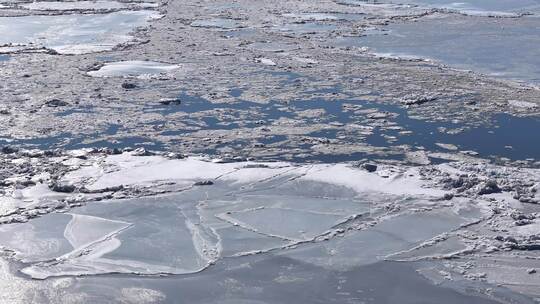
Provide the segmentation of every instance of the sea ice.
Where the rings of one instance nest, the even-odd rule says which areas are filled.
[[[138,27],[147,25],[150,20],[161,17],[157,12],[148,10],[122,11],[105,14],[101,14],[34,16],[8,17],[0,17],[0,45],[23,45],[30,48],[43,47],[51,49],[63,54],[79,54],[109,50],[122,43],[127,43],[134,38],[129,34]]]
[[[521,13],[528,12],[537,12],[540,8],[540,3],[536,0],[519,0],[515,1],[497,0],[469,0],[457,2],[450,0],[390,0],[377,3],[398,4],[411,4],[425,7],[447,9],[457,11],[464,14],[479,16],[510,16],[508,17],[517,16]],[[349,4],[355,4],[370,3],[369,1],[363,0],[345,0]]]
[[[540,28],[540,19],[536,16],[527,16],[519,18],[487,18],[473,19],[469,17],[446,15],[420,19],[415,22],[398,23],[387,26],[384,31],[371,33],[361,38],[351,40],[351,44],[370,48],[375,53],[385,57],[424,58],[438,61],[459,69],[472,70],[502,78],[534,83],[540,83],[540,73],[534,68],[538,63],[538,57],[533,50],[538,49],[538,42],[535,38],[537,32]]]
[[[95,77],[133,77],[144,78],[169,72],[179,68],[181,66],[157,62],[147,61],[122,61],[118,62],[107,63],[98,70],[88,72],[88,75]]]
[[[82,1],[45,1],[26,3],[19,5],[22,7],[30,10],[47,11],[64,11],[85,10],[89,11],[96,10],[115,10],[141,8],[153,8],[157,7],[157,3],[127,3],[115,1],[88,1],[84,0]]]

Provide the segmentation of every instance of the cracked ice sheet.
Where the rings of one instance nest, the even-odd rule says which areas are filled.
[[[452,208],[445,208],[426,211],[408,212],[401,214],[381,217],[375,222],[367,225],[358,231],[352,230],[345,233],[343,237],[333,238],[326,242],[310,244],[280,253],[285,256],[308,262],[320,266],[332,269],[347,269],[361,265],[371,264],[389,258],[393,255],[410,250],[432,239],[456,230],[462,226],[476,221],[481,218],[486,218],[490,215],[484,210],[484,205],[476,208],[467,208],[463,210]],[[448,253],[446,248],[438,252],[432,252],[432,256],[440,256]]]
[[[42,279],[56,276],[116,273],[158,274],[163,273],[180,274],[197,272],[203,269],[220,254],[216,236],[209,230],[191,221],[183,215],[176,201],[182,202],[181,197],[174,196],[167,198],[156,198],[110,201],[93,204],[77,209],[73,214],[67,215],[72,217],[68,223],[59,224],[54,213],[41,219],[48,224],[56,223],[54,231],[50,231],[46,224],[41,227],[26,228],[32,231],[40,230],[42,234],[50,232],[49,244],[65,244],[67,240],[73,250],[56,256],[53,260],[49,257],[60,250],[50,250],[48,256],[21,271],[33,278]],[[15,248],[17,259],[29,254],[33,249],[29,246],[20,246]],[[23,243],[34,243],[35,239],[24,236]],[[1,236],[9,238],[10,231],[5,231]],[[21,240],[20,236],[14,240],[10,240],[9,245]],[[12,230],[19,230],[21,225],[12,225]],[[32,221],[23,225],[34,225]],[[53,246],[42,246],[46,248],[53,248]]]
[[[169,159],[159,156],[136,156],[126,153],[93,160],[88,165],[65,176],[62,180],[94,189],[102,189],[122,185],[129,187],[152,186],[165,182],[180,186],[175,193],[169,195],[100,202],[89,202],[86,206],[72,210],[70,214],[51,214],[23,224],[7,225],[0,237],[1,245],[15,251],[15,258],[32,262],[23,272],[35,278],[45,278],[53,276],[98,274],[102,273],[179,274],[199,272],[224,256],[239,256],[284,248],[294,244],[312,242],[323,235],[335,242],[332,237],[360,215],[380,216],[382,212],[372,210],[373,205],[389,203],[389,199],[407,198],[409,207],[433,207],[434,203],[424,199],[443,193],[422,187],[422,182],[415,171],[381,167],[378,174],[343,165],[316,165],[296,166],[286,163],[217,163],[201,158]],[[375,231],[367,231],[390,239],[384,243],[391,247],[387,254],[409,248],[415,243],[456,227],[466,222],[465,217],[451,208],[446,208],[449,214],[410,215],[402,217],[382,222]],[[424,226],[400,238],[390,238],[383,228],[393,222],[400,232],[412,222],[417,222],[428,221],[438,229],[430,229],[428,236]],[[215,184],[191,187],[199,180],[213,180]],[[367,252],[367,258],[373,260],[374,252]],[[338,243],[342,247],[350,251],[349,245]],[[18,235],[12,231],[26,232]],[[354,234],[345,238],[355,238]]]

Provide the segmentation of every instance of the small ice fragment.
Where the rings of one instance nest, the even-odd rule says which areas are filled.
[[[271,59],[265,58],[260,58],[256,60],[258,61],[258,62],[263,64],[265,65],[272,66],[276,66],[277,64],[273,61]]]
[[[157,75],[163,73],[169,72],[179,68],[180,66],[171,64],[149,61],[122,61],[118,62],[107,63],[98,70],[88,72],[88,75],[95,77],[137,77]]]

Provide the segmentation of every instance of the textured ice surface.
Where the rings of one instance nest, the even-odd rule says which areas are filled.
[[[540,19],[536,16],[529,17],[492,19],[493,18],[475,19],[460,17],[444,16],[446,17],[425,18],[412,23],[399,23],[390,25],[386,28],[388,32],[375,33],[366,36],[352,43],[358,45],[367,46],[377,53],[385,56],[396,57],[418,57],[433,59],[460,69],[470,69],[495,76],[504,78],[536,83],[540,82],[540,74],[536,68],[540,63],[535,51],[540,47],[537,37],[537,33],[540,29]]]
[[[57,232],[54,239],[57,243],[64,244],[66,239],[74,250],[55,257],[55,260],[37,263],[21,271],[35,278],[44,278],[52,276],[109,273],[113,272],[130,273],[177,273],[196,272],[203,268],[218,255],[217,238],[213,237],[211,231],[207,231],[185,216],[179,206],[175,203],[175,199],[182,200],[182,196],[159,199],[143,199],[110,201],[81,208],[71,215],[71,219],[65,226],[62,233]],[[52,215],[43,217],[44,221],[56,222]]]
[[[144,78],[174,70],[179,68],[179,66],[170,64],[148,61],[123,61],[119,62],[107,63],[98,70],[88,72],[88,75],[95,77],[139,77]]]
[[[383,261],[421,262],[444,259],[446,263],[437,263],[443,273],[457,271],[451,263],[459,263],[461,258],[480,259],[475,253],[484,253],[497,241],[489,235],[495,227],[501,227],[519,240],[532,239],[540,225],[535,221],[520,227],[494,218],[502,215],[494,206],[494,200],[511,199],[508,191],[483,198],[463,192],[457,197],[443,196],[449,192],[437,188],[434,178],[440,176],[447,180],[464,175],[461,169],[447,165],[432,166],[428,169],[380,164],[374,173],[356,166],[343,164],[306,164],[241,162],[231,163],[200,157],[179,159],[160,156],[140,156],[128,152],[118,155],[91,155],[70,164],[78,165],[59,181],[97,192],[112,193],[106,200],[92,201],[63,213],[49,212],[26,222],[0,225],[0,246],[12,259],[23,262],[20,272],[33,278],[52,280],[82,276],[89,276],[78,280],[82,285],[68,287],[88,291],[83,283],[95,280],[90,276],[99,274],[132,274],[123,278],[120,297],[161,299],[171,292],[162,281],[138,285],[136,290],[126,281],[143,279],[132,275],[160,275],[181,274],[197,280],[228,264],[227,275],[238,269],[250,269],[251,276],[260,277],[266,271],[250,263],[255,260],[263,262],[277,259],[276,265],[287,264],[289,269],[270,279],[280,284],[288,284],[307,279],[315,273],[340,273],[341,280],[358,269],[388,263]],[[490,261],[477,267],[490,273],[490,282],[523,282],[524,275],[497,276]],[[51,198],[50,192],[35,187],[21,196],[34,197],[40,193]],[[296,272],[298,265],[308,267],[312,272]],[[515,265],[506,265],[505,273],[518,269]],[[225,278],[228,291],[236,285]],[[462,275],[476,278],[477,274],[471,271]],[[528,291],[538,284],[533,282],[524,288]],[[170,281],[183,280],[178,276],[170,276]],[[83,151],[72,151],[69,155],[81,155]],[[103,276],[100,286],[111,277]],[[463,288],[456,281],[452,288]],[[530,176],[537,175],[538,171],[529,171]],[[391,277],[377,281],[388,282]],[[236,283],[247,278],[236,278]],[[84,197],[91,194],[79,193]]]
[[[193,21],[190,26],[197,27],[211,28],[228,29],[232,29],[241,27],[241,24],[235,20],[222,18],[214,18],[210,19],[204,19]]]
[[[393,254],[410,249],[425,241],[444,233],[449,232],[460,227],[460,225],[469,222],[470,218],[458,216],[449,209],[443,210],[400,215],[381,219],[380,223],[360,231],[350,233],[341,238],[334,238],[327,242],[311,244],[295,249],[284,251],[283,255],[316,264],[323,267],[345,269],[357,265],[370,264],[384,259]]]
[[[159,17],[159,14],[153,11],[142,10],[140,11],[121,11],[108,14],[64,15],[38,16],[6,17],[0,17],[0,45],[10,44],[49,48],[63,54],[77,54],[109,50],[121,43],[126,43],[134,39],[130,34],[135,28],[147,25],[149,20]]]
[[[25,274],[41,279],[53,276],[111,273],[191,273],[200,271],[223,256],[238,256],[277,249],[323,237],[330,237],[357,217],[374,214],[372,196],[368,198],[366,193],[387,193],[390,185],[392,189],[388,195],[416,195],[420,198],[440,195],[440,191],[424,191],[417,177],[404,177],[398,174],[390,178],[341,165],[317,165],[295,166],[285,163],[217,163],[202,158],[168,159],[158,156],[136,156],[126,153],[121,155],[109,156],[98,164],[83,167],[65,176],[63,182],[77,185],[81,183],[89,190],[111,189],[119,186],[173,189],[168,185],[173,185],[178,193],[158,196],[90,203],[65,214],[49,214],[26,223],[0,226],[0,244],[15,251],[16,258],[33,263],[22,270]],[[207,186],[195,186],[199,182],[214,181]]]
[[[249,230],[257,231],[266,235],[274,236],[289,240],[299,241],[312,239],[317,236],[322,234],[339,223],[340,217],[336,215],[302,211],[292,209],[270,208],[261,208],[259,209],[249,210],[232,213],[228,215],[221,215],[221,218]]]
[[[59,11],[82,10],[114,10],[136,8],[150,8],[157,7],[157,4],[153,3],[126,3],[114,1],[72,1],[68,2],[54,1],[41,1],[39,2],[26,3],[19,5],[22,7],[31,10],[52,10]]]
[[[497,0],[471,0],[455,2],[456,1],[440,0],[412,0],[410,3],[454,10],[473,15],[483,15],[506,16],[510,16],[518,14],[537,11],[540,7],[540,1],[536,0],[519,0],[515,1]]]
[[[385,1],[377,1],[377,3],[410,4],[418,5],[420,6],[447,9],[457,11],[466,14],[483,16],[487,15],[492,16],[515,16],[521,13],[536,11],[540,8],[540,2],[536,0],[519,0],[515,1],[499,0],[467,0],[458,2],[450,0],[389,0]],[[373,3],[373,1],[365,0],[349,0],[344,3],[353,4]]]

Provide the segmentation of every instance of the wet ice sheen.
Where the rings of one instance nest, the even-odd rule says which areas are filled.
[[[472,18],[447,15],[442,17],[421,19],[416,22],[397,23],[387,26],[384,32],[374,33],[359,39],[349,39],[348,43],[369,47],[376,53],[385,56],[410,57],[422,57],[436,60],[460,69],[470,69],[498,77],[536,83],[540,83],[540,72],[536,67],[540,66],[540,60],[536,52],[540,47],[540,43],[536,36],[540,29],[540,18],[536,16],[527,17],[494,19],[490,18]]]
[[[440,192],[420,188],[420,178],[412,171],[406,176],[396,174],[392,179],[343,165],[292,166],[286,163],[215,163],[199,158],[172,160],[157,156],[141,157],[126,154],[107,157],[100,165],[104,167],[86,166],[66,176],[65,182],[75,183],[84,182],[87,188],[97,190],[121,185],[154,187],[160,184],[174,183],[180,192],[175,194],[91,203],[65,214],[50,214],[29,222],[0,227],[0,245],[14,249],[18,258],[32,263],[22,270],[27,275],[40,279],[57,276],[120,273],[156,274],[163,273],[182,274],[198,272],[225,256],[240,256],[255,252],[262,252],[333,235],[347,223],[372,212],[373,199],[381,198],[385,201],[391,198],[411,195],[419,199],[408,204],[422,204],[422,197],[440,196]],[[425,236],[423,225],[403,236],[407,246],[452,228],[464,221],[463,217],[448,209],[438,217],[428,215],[434,228]],[[389,225],[376,226],[379,232],[399,234],[412,221],[420,223],[420,219],[410,219],[406,216],[392,219]],[[198,181],[214,179],[215,185],[190,187]],[[368,193],[375,196],[366,199]]]
[[[238,162],[229,163],[203,158],[170,159],[160,156],[141,156],[126,153],[118,155],[88,156],[80,168],[61,178],[61,182],[71,183],[98,191],[121,185],[125,188],[114,195],[144,191],[145,196],[88,202],[65,213],[51,213],[25,222],[0,225],[0,247],[13,252],[13,258],[24,262],[21,272],[33,278],[52,280],[74,276],[117,273],[133,275],[122,277],[122,284],[131,279],[139,283],[145,279],[132,274],[158,275],[181,274],[196,280],[204,278],[224,265],[236,265],[226,269],[228,289],[244,278],[229,281],[230,275],[239,269],[247,269],[251,275],[259,277],[268,271],[250,262],[258,260],[264,263],[276,258],[289,266],[269,281],[285,285],[304,280],[313,286],[313,273],[341,273],[340,287],[346,283],[343,279],[356,269],[380,264],[384,260],[414,260],[422,258],[438,259],[467,249],[467,238],[460,237],[475,229],[468,224],[493,218],[492,203],[481,198],[456,197],[443,200],[444,191],[435,189],[428,178],[422,177],[422,168],[379,165],[376,172],[368,172],[356,166],[343,164],[306,164]],[[152,295],[160,295],[168,279],[177,283],[183,276],[171,276],[154,281],[156,290],[146,290]],[[518,236],[528,236],[537,231],[538,223],[527,227],[512,228]],[[461,174],[457,167],[438,165],[431,169]],[[390,277],[376,279],[380,285],[390,281]],[[100,276],[100,285],[114,276]],[[296,271],[302,265],[312,270],[306,272]],[[87,277],[76,282],[91,282],[94,277]],[[140,286],[150,289],[152,285],[147,282]],[[80,155],[80,151],[73,151],[70,155]],[[198,184],[209,179],[212,183]]]
[[[521,13],[536,12],[540,9],[540,1],[536,0],[517,0],[513,1],[503,0],[467,0],[463,1],[441,0],[390,0],[384,1],[377,1],[377,3],[411,4],[424,7],[448,9],[471,15],[478,15],[482,16],[486,15],[493,16],[516,16]],[[361,5],[367,3],[373,3],[373,1],[361,0],[348,0],[343,3]]]
[[[9,44],[49,48],[63,54],[79,54],[109,50],[121,43],[126,43],[134,39],[130,34],[135,28],[147,25],[149,20],[160,17],[157,12],[148,10],[123,11],[106,14],[63,15],[8,17],[0,17],[0,46]]]

